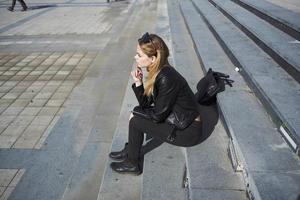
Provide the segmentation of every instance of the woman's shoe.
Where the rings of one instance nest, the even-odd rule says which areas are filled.
[[[111,152],[109,155],[109,157],[115,160],[120,161],[125,160],[127,158],[128,150],[128,142],[127,144],[126,142],[124,147],[121,151],[115,152]]]
[[[14,11],[13,7],[9,7],[6,9],[12,12]]]
[[[118,162],[112,162],[110,165],[113,170],[119,173],[126,174],[140,175],[142,172],[141,167],[140,169],[139,164],[134,164],[128,160],[124,160],[126,161]]]

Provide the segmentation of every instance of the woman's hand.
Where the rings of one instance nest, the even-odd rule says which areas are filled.
[[[137,88],[139,86],[142,85],[143,75],[142,69],[139,67],[137,67],[137,69],[131,72],[131,75],[136,85]]]

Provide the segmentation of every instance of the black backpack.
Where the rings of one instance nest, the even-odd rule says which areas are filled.
[[[209,105],[216,102],[216,98],[217,94],[224,91],[225,90],[225,86],[226,84],[232,87],[233,80],[229,79],[229,75],[220,72],[216,72],[209,68],[209,69],[205,76],[198,82],[197,87],[197,91],[195,95],[196,98],[198,103],[202,105]]]

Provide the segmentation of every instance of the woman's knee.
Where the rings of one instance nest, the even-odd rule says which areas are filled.
[[[129,126],[131,128],[133,128],[137,126],[138,122],[138,120],[139,120],[137,116],[133,115],[131,117],[130,115]]]

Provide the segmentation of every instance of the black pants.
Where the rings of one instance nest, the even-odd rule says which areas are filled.
[[[138,116],[134,116],[129,122],[128,151],[128,157],[131,162],[136,163],[139,161],[140,154],[141,148],[143,144],[144,138],[144,133],[149,135],[158,140],[172,144],[177,146],[188,147],[193,146],[199,143],[201,139],[202,131],[202,122],[194,121],[190,126],[183,130],[176,130],[176,137],[173,142],[169,142],[167,139],[173,128],[172,126],[166,123],[155,123],[151,121]]]
[[[27,9],[27,6],[23,0],[18,0],[21,5],[23,8],[23,9]],[[12,9],[14,9],[16,2],[16,0],[12,0]]]

